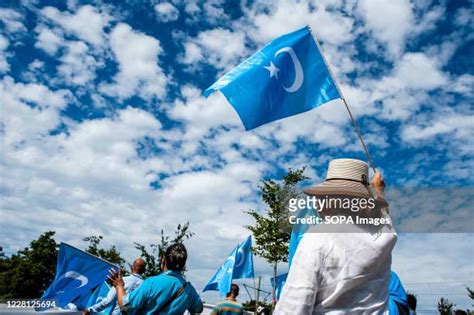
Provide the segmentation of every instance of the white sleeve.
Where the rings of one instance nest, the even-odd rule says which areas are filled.
[[[115,302],[116,292],[116,291],[114,287],[111,287],[106,297],[99,302],[92,306],[88,308],[89,311],[94,313],[98,313],[103,311],[106,308],[112,303]]]
[[[279,300],[276,306],[274,315],[290,314],[295,315],[299,314],[304,315],[312,314],[315,303],[319,285],[319,281],[318,277],[320,266],[320,252],[306,249],[311,241],[305,236],[300,243],[293,259],[286,283],[285,283]]]

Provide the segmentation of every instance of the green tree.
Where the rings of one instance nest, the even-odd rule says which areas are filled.
[[[253,233],[255,240],[254,252],[273,266],[272,300],[275,301],[276,279],[278,268],[278,263],[288,261],[289,249],[289,242],[291,234],[291,226],[288,220],[288,203],[290,199],[299,197],[301,193],[297,189],[296,185],[309,177],[304,176],[305,167],[294,170],[290,169],[281,182],[277,182],[273,180],[263,180],[259,186],[263,202],[268,206],[263,215],[257,210],[244,211],[252,216],[255,221],[254,225],[245,227]]]
[[[105,260],[118,266],[123,270],[125,270],[125,260],[115,246],[114,244],[108,249],[98,247],[103,239],[103,236],[91,236],[83,238],[82,240],[89,243],[88,247],[84,250],[87,252],[100,258]]]
[[[39,298],[48,287],[54,278],[56,266],[58,245],[53,238],[55,232],[49,231],[40,235],[37,240],[33,240],[27,247],[8,258],[0,260],[0,298]]]
[[[438,310],[440,314],[441,315],[451,315],[454,307],[455,305],[452,303],[446,298],[441,297],[438,303]]]
[[[183,243],[187,239],[191,238],[195,234],[189,230],[189,222],[188,222],[184,224],[178,224],[173,238],[165,234],[163,229],[161,229],[160,238],[160,243],[154,244],[149,245],[149,249],[144,245],[135,242],[135,248],[141,252],[141,256],[145,261],[147,265],[145,275],[143,276],[148,277],[153,276],[158,274],[162,271],[161,268],[161,260],[165,253],[167,247],[175,243]]]

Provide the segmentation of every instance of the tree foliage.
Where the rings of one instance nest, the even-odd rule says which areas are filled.
[[[259,186],[262,199],[269,208],[262,212],[255,210],[245,211],[255,219],[255,225],[245,227],[253,233],[256,243],[253,249],[255,253],[271,264],[288,261],[289,240],[291,233],[291,227],[288,221],[288,201],[293,198],[297,198],[299,194],[296,189],[297,183],[308,178],[303,175],[305,167],[295,170],[290,169],[283,179],[281,183],[271,180],[263,180]]]
[[[453,307],[456,306],[452,303],[446,298],[441,297],[439,301],[438,302],[438,310],[440,314],[441,315],[451,315],[453,310]]]
[[[123,270],[125,269],[125,260],[115,246],[114,244],[108,249],[98,247],[103,239],[103,236],[91,236],[83,238],[82,240],[89,243],[88,247],[84,250],[87,252],[100,258],[105,260],[118,266]]]
[[[32,241],[29,246],[21,250],[9,257],[2,256],[0,260],[0,299],[15,298],[39,298],[49,286],[55,277],[57,261],[57,257],[59,246],[54,239],[55,231],[49,231],[40,235],[38,239]],[[195,235],[189,229],[189,222],[183,225],[179,224],[176,229],[174,237],[166,236],[162,229],[160,243],[150,245],[150,251],[143,245],[134,242],[136,248],[140,251],[147,264],[146,276],[157,275],[161,270],[160,259],[169,245],[173,243],[182,243],[187,239]],[[88,245],[85,251],[117,265],[121,268],[125,270],[125,260],[114,245],[108,248],[101,247],[103,236],[90,236],[83,239]]]
[[[183,243],[187,239],[191,238],[195,234],[189,230],[189,222],[188,222],[184,224],[178,224],[173,238],[165,234],[163,229],[161,229],[160,236],[160,242],[155,244],[150,244],[148,250],[146,246],[135,242],[135,248],[141,252],[141,256],[145,261],[147,265],[145,275],[143,276],[148,277],[153,276],[158,274],[162,271],[161,268],[161,260],[164,256],[167,247],[175,243]]]
[[[468,287],[465,288],[467,289],[469,298],[474,300],[474,290],[472,290]]]
[[[269,207],[262,212],[255,210],[245,211],[255,219],[255,224],[245,227],[252,232],[255,239],[255,245],[253,249],[256,254],[264,259],[273,266],[273,275],[275,280],[277,273],[277,266],[279,262],[288,262],[289,248],[289,242],[291,234],[291,226],[288,220],[288,203],[290,199],[299,197],[300,193],[297,189],[296,185],[300,182],[309,178],[304,175],[305,167],[294,170],[290,169],[280,182],[272,180],[263,180],[259,186],[263,202]],[[275,299],[275,288],[276,284],[274,281],[272,295]]]
[[[48,287],[54,277],[56,268],[58,245],[53,238],[55,232],[49,231],[40,235],[38,239],[31,242],[27,247],[8,258],[0,260],[0,298],[39,298]]]

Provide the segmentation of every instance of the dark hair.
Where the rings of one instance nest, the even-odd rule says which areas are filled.
[[[171,245],[166,249],[164,258],[166,265],[167,269],[180,272],[184,270],[187,258],[187,251],[184,245],[180,244],[176,243],[178,244],[173,244]]]
[[[230,291],[226,296],[229,297],[230,295],[234,295],[232,296],[237,297],[239,294],[239,287],[238,285],[233,283],[231,286],[231,290]]]
[[[417,304],[417,300],[415,296],[412,294],[407,294],[407,302],[408,306],[411,310],[416,311]]]
[[[467,315],[468,313],[466,311],[462,310],[455,310],[454,314],[457,315]]]

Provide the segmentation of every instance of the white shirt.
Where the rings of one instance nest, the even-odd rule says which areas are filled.
[[[294,315],[299,314],[305,315],[316,314],[388,314],[388,292],[391,268],[391,252],[396,242],[397,235],[391,226],[375,227],[363,227],[351,225],[347,228],[350,233],[325,233],[325,225],[317,225],[306,232],[298,247],[292,262],[288,277],[275,310],[274,315],[290,314]]]
[[[106,297],[89,308],[89,311],[96,313],[102,312],[104,310],[110,305],[114,302],[114,308],[111,314],[116,315],[121,314],[121,313],[116,297],[116,291],[113,286],[109,291]],[[133,273],[132,274],[123,278],[124,284],[124,289],[126,294],[130,293],[140,286],[144,281],[141,275]]]

